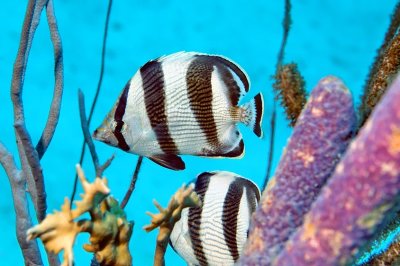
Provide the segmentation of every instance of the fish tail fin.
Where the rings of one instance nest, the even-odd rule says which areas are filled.
[[[242,109],[241,122],[253,130],[253,131],[258,137],[262,137],[262,130],[261,126],[263,114],[263,106],[264,106],[262,93],[258,93],[252,100],[247,103],[243,104],[240,108]]]

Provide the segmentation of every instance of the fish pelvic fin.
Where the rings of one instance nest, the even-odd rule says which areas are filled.
[[[262,93],[258,93],[252,100],[247,103],[243,104],[240,108],[241,110],[240,121],[253,130],[253,131],[257,136],[261,138],[263,134],[261,126],[262,125],[263,111],[264,106]]]
[[[185,164],[181,158],[180,156],[172,154],[160,154],[158,155],[153,155],[149,157],[148,158],[154,162],[162,166],[172,170],[184,170],[185,168]]]
[[[224,153],[222,152],[217,152],[212,154],[206,153],[208,154],[200,154],[200,156],[201,156],[209,158],[218,159],[229,158],[240,159],[244,157],[245,152],[245,148],[243,139],[240,136],[240,140],[238,143],[233,149],[229,151]]]
[[[240,159],[244,157],[245,152],[245,148],[244,144],[243,139],[241,139],[236,147],[230,151],[222,155],[225,157],[233,158],[237,158]]]

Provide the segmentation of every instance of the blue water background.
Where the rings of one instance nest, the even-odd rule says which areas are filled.
[[[150,221],[145,211],[157,212],[151,201],[156,198],[164,207],[171,196],[181,184],[187,182],[203,171],[218,170],[232,171],[251,179],[261,186],[266,172],[272,102],[271,83],[282,34],[283,1],[177,1],[150,0],[146,1],[119,1],[113,2],[107,48],[105,71],[102,89],[94,115],[91,130],[97,126],[112,106],[126,82],[142,64],[151,59],[182,50],[224,55],[239,63],[247,72],[251,81],[251,90],[244,102],[261,90],[265,96],[264,138],[260,140],[247,128],[240,126],[245,139],[246,153],[243,159],[211,159],[199,157],[184,156],[186,171],[176,172],[161,167],[146,159],[143,164],[135,191],[126,209],[129,218],[136,222],[130,246],[135,265],[152,265],[157,231],[146,233],[141,228]],[[341,77],[353,93],[355,103],[359,104],[359,96],[376,50],[382,42],[396,0],[379,1],[343,0],[329,1],[293,0],[293,23],[285,55],[285,62],[297,62],[306,82],[308,92],[324,76],[332,74]],[[75,165],[79,159],[82,139],[77,100],[77,89],[81,88],[85,92],[87,111],[96,88],[99,74],[104,23],[108,1],[67,0],[55,0],[54,4],[64,50],[65,87],[60,120],[53,140],[42,161],[47,193],[48,211],[59,209],[65,197],[70,195],[75,174]],[[46,120],[54,83],[53,68],[53,53],[44,12],[33,43],[26,76],[23,95],[27,126],[32,138],[36,142],[40,136]],[[0,106],[0,140],[17,157],[13,128],[13,115],[9,92],[13,65],[15,59],[27,1],[3,1],[0,10]],[[23,265],[23,260],[15,235],[15,217],[11,194],[11,189],[4,171],[0,169],[0,256],[2,265]],[[99,143],[95,143],[102,162],[112,154],[116,154],[115,160],[106,172],[113,195],[122,200],[138,157]],[[291,131],[280,108],[278,114],[273,168],[275,168]],[[88,240],[88,234],[80,234],[74,249],[76,265],[88,265],[92,256],[80,247]],[[186,264],[169,248],[166,257],[167,265],[182,265]],[[91,158],[87,155],[83,166],[89,179],[94,173]]]

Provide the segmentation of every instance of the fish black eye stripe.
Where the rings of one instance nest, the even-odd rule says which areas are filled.
[[[130,82],[128,82],[125,87],[122,94],[121,95],[115,112],[114,119],[116,123],[117,123],[115,128],[113,131],[113,133],[118,142],[118,147],[125,151],[129,151],[130,149],[129,145],[127,144],[125,139],[121,131],[122,128],[124,124],[123,119],[123,115],[124,117],[126,107],[128,94],[130,86]]]

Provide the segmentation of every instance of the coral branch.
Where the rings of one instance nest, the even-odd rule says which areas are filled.
[[[129,251],[129,241],[131,237],[133,229],[133,221],[127,221],[123,210],[119,207],[119,203],[112,197],[107,197],[98,208],[91,210],[92,221],[84,221],[85,225],[81,224],[84,229],[91,234],[90,240],[90,244],[85,244],[84,249],[89,252],[94,252],[96,260],[100,265],[127,266],[132,265],[132,258]]]
[[[97,153],[91,136],[88,127],[88,123],[86,117],[84,98],[84,96],[81,90],[78,90],[79,109],[80,113],[81,126],[84,137],[85,142],[88,146],[91,153],[92,159],[94,165],[96,176],[96,177],[100,177],[102,176],[104,171],[111,163],[114,158],[114,154],[102,165],[99,164],[99,161]],[[84,178],[82,171],[79,166],[79,170],[77,167],[77,175],[80,179]],[[87,183],[86,179],[84,183]],[[74,185],[74,189],[76,188]]]
[[[61,39],[58,29],[53,6],[53,0],[49,0],[47,4],[46,9],[47,19],[50,31],[50,34],[54,49],[54,59],[55,63],[54,70],[55,82],[53,98],[51,104],[47,122],[45,128],[39,141],[36,146],[36,150],[38,154],[39,160],[40,160],[46,151],[53,137],[56,127],[58,123],[60,113],[62,96],[63,92],[63,54],[62,50]]]
[[[154,261],[154,266],[161,266],[165,265],[164,256],[172,230],[175,224],[181,217],[181,213],[183,208],[192,207],[200,207],[202,203],[196,192],[193,191],[194,187],[193,185],[186,187],[188,186],[183,185],[174,195],[170,200],[167,208],[165,210],[156,200],[152,201],[160,213],[154,214],[147,212],[148,215],[152,217],[151,224],[145,226],[142,228],[148,232],[153,230],[158,227],[160,228],[159,233],[157,239],[156,249]]]
[[[33,177],[34,190],[33,190],[35,194],[31,193],[32,198],[35,208],[37,217],[39,222],[43,220],[45,216],[47,207],[46,200],[46,196],[44,180],[42,169],[39,160],[38,155],[35,149],[33,148],[31,139],[24,125],[18,122],[14,125],[20,141],[20,146],[23,146],[25,151],[24,157],[25,157],[28,165],[24,167],[24,172],[27,171],[30,171]],[[26,170],[25,169],[30,169]]]
[[[51,0],[37,0],[39,1],[30,0],[26,12],[16,60],[15,60],[11,85],[11,99],[13,103],[15,132],[19,155],[22,167],[21,179],[24,184],[26,183],[36,211],[36,216],[40,222],[44,217],[46,212],[46,196],[42,171],[39,161],[47,148],[54,133],[60,110],[60,105],[62,90],[62,52],[60,38],[57,29],[53,8],[53,4]],[[48,22],[55,51],[55,61],[56,83],[55,95],[50,110],[49,119],[40,142],[39,143],[39,155],[34,148],[31,138],[26,128],[22,96],[23,84],[31,46],[40,18],[42,12],[45,6],[47,7]],[[58,257],[48,254],[49,265],[58,265]],[[14,208],[27,208],[26,198],[24,193],[22,205]],[[21,227],[19,228],[25,232],[26,228]],[[40,253],[37,253],[38,259],[40,260]],[[25,252],[24,246],[20,248]],[[25,262],[29,264],[29,260]]]
[[[359,124],[359,128],[361,128],[382,96],[396,74],[400,68],[400,37],[399,33],[400,23],[400,3],[398,3],[395,8],[391,19],[391,23],[385,36],[384,41],[377,53],[377,55],[368,75],[368,79],[366,83],[359,108],[359,115],[360,119]]]
[[[64,261],[62,265],[73,266],[73,252],[72,248],[74,244],[77,235],[81,230],[77,223],[74,223],[68,199],[66,198],[62,207],[61,212],[56,211],[55,213],[49,215],[38,225],[32,228],[27,231],[27,240],[31,240],[35,238],[40,237],[48,251],[58,254],[62,250],[64,250]]]
[[[38,246],[36,241],[27,241],[25,235],[26,230],[33,226],[32,221],[28,209],[28,203],[25,190],[25,179],[22,175],[22,171],[18,170],[12,155],[7,150],[0,142],[0,163],[4,168],[9,179],[9,182],[11,186],[15,212],[16,216],[16,235],[23,254],[26,265],[43,265]]]
[[[360,249],[387,221],[393,211],[397,211],[400,195],[400,110],[399,106],[400,98],[400,77],[398,77],[389,89],[353,142],[336,168],[335,172],[308,214],[303,225],[296,233],[276,260],[276,265],[341,265],[350,263]]]
[[[126,220],[126,216],[116,200],[111,197],[107,197],[110,191],[106,184],[106,178],[101,179],[97,177],[93,183],[89,183],[86,178],[80,165],[76,165],[76,170],[84,189],[84,193],[81,201],[76,202],[76,208],[71,210],[69,200],[65,199],[61,212],[56,212],[47,216],[40,224],[32,228],[27,231],[27,238],[30,240],[39,237],[43,242],[47,251],[58,253],[64,249],[64,260],[63,265],[73,266],[73,247],[77,234],[81,232],[90,232],[90,244],[85,244],[84,249],[89,252],[94,252],[96,259],[101,265],[126,266],[131,265],[131,256],[129,252],[129,242],[133,228],[133,223]],[[73,221],[85,212],[90,212],[91,220],[82,219],[77,222]]]
[[[312,92],[311,96],[305,108],[301,114],[274,176],[263,193],[260,206],[253,217],[248,242],[241,260],[246,265],[270,265],[273,258],[277,256],[290,236],[303,221],[304,216],[319,193],[321,188],[332,173],[341,155],[345,150],[355,128],[355,113],[350,92],[338,78],[328,77],[321,80],[317,86]]]
[[[88,127],[88,123],[86,117],[84,98],[84,96],[81,90],[79,88],[78,93],[79,106],[80,116],[81,126],[84,137],[85,143],[87,144],[92,157],[92,159],[95,169],[96,176],[99,177],[103,174],[98,172],[99,168],[100,168],[98,156],[91,136]]]
[[[143,158],[143,156],[139,156],[138,159],[135,169],[134,173],[131,180],[130,185],[121,203],[121,208],[124,209],[128,202],[135,188],[136,183],[140,169],[142,164]]]
[[[285,0],[285,4],[284,17],[282,24],[283,28],[283,35],[281,44],[277,59],[277,63],[276,67],[278,68],[279,66],[283,64],[284,54],[287,41],[292,21],[291,16],[291,4],[290,0]]]
[[[270,179],[271,175],[272,164],[274,151],[275,130],[276,124],[276,102],[274,99],[272,110],[271,118],[270,123],[271,129],[269,145],[268,157],[267,166],[266,175],[264,179],[262,190],[264,190]]]
[[[371,261],[368,262],[368,265],[371,266],[392,265],[400,265],[400,240],[396,239],[390,246],[387,250],[375,258]]]
[[[102,48],[101,59],[100,71],[98,83],[94,99],[93,99],[89,114],[89,116],[87,120],[87,127],[89,128],[91,120],[97,101],[100,91],[101,88],[104,71],[105,62],[106,48],[108,29],[112,5],[112,0],[109,0],[108,5],[105,24],[104,27],[104,31]],[[81,153],[80,157],[79,164],[82,164],[85,154],[85,150],[86,140],[84,140],[82,144]],[[75,196],[77,184],[78,177],[76,175],[75,177],[72,194],[71,195],[71,200],[73,200]]]
[[[32,142],[28,132],[25,127],[24,109],[23,108],[22,95],[23,83],[31,44],[37,27],[39,22],[41,12],[48,1],[29,1],[20,41],[20,44],[16,60],[14,66],[11,91],[11,98],[13,103],[14,113],[14,123],[16,130],[16,135],[19,153],[23,170],[27,178],[28,188],[31,194],[37,214],[39,220],[43,219],[46,210],[45,203],[45,194],[41,195],[39,194],[44,191],[44,187],[43,177],[37,165],[41,166],[36,155],[31,153],[34,150]],[[43,190],[37,191],[37,188],[43,188]],[[34,165],[35,169],[29,167]],[[30,158],[26,158],[29,154]],[[29,165],[26,164],[28,161]],[[36,176],[35,174],[40,174]]]
[[[85,212],[89,211],[99,204],[110,192],[109,188],[107,186],[107,182],[105,178],[96,177],[93,183],[89,183],[86,178],[82,169],[78,163],[76,166],[76,170],[79,178],[84,190],[84,194],[81,194],[82,200],[75,203],[77,207],[75,210],[72,210],[72,219],[76,218]]]
[[[291,4],[290,0],[285,0],[285,5],[284,16],[282,24],[283,28],[283,35],[280,48],[277,59],[276,68],[276,73],[278,73],[280,67],[283,63],[285,49],[290,29],[290,26],[292,22],[291,15]],[[264,180],[263,189],[268,181],[270,177],[270,173],[272,168],[272,164],[274,151],[274,145],[276,118],[276,100],[275,98],[272,109],[271,120],[271,127],[270,144],[268,154],[269,152],[268,158],[266,175]]]
[[[306,102],[306,98],[305,83],[303,78],[300,73],[296,64],[294,62],[290,64],[283,64],[278,66],[274,77],[275,81],[273,87],[276,93],[277,98],[281,100],[281,105],[284,107],[286,115],[292,127],[296,124],[297,119],[301,112]]]

